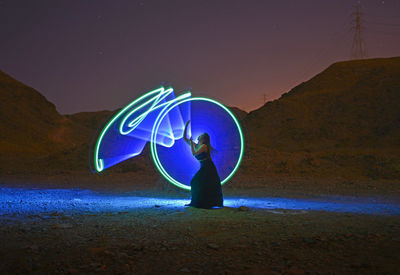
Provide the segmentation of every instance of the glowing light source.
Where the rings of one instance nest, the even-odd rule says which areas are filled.
[[[182,146],[184,122],[188,120],[196,120],[196,126],[195,131],[211,131],[217,145],[217,149],[222,152],[215,162],[221,176],[221,184],[226,183],[236,172],[242,160],[244,149],[243,135],[239,122],[230,110],[222,104],[212,99],[201,97],[191,98],[191,93],[187,92],[175,98],[172,88],[165,89],[161,87],[138,98],[117,113],[106,125],[100,134],[95,147],[94,158],[95,170],[99,172],[122,161],[140,154],[147,142],[151,141],[151,154],[154,162],[161,175],[177,187],[190,190],[189,180],[197,163],[192,156],[187,154],[191,149]],[[177,175],[170,163],[180,163],[193,161],[193,165],[187,164],[186,169],[191,171],[181,171]],[[158,146],[163,149],[160,158]],[[172,155],[173,161],[168,159]]]

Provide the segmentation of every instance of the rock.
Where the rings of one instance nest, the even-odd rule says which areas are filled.
[[[183,212],[175,212],[171,214],[169,215],[184,215],[187,213]]]
[[[358,268],[356,269],[363,268],[369,268],[372,266],[368,263],[360,262],[356,263],[354,263],[350,265],[353,268]]]
[[[104,254],[107,255],[111,256],[115,256],[115,253],[111,251],[107,250],[104,250]]]
[[[240,206],[238,209],[238,211],[250,211],[250,208],[245,206]]]
[[[371,264],[364,262],[362,262],[361,265],[362,268],[370,268],[373,266]]]
[[[303,238],[303,241],[308,244],[312,244],[314,241],[311,239],[307,238]]]
[[[185,267],[183,268],[182,269],[181,267],[180,272],[187,272],[187,273],[191,271],[187,268]]]
[[[78,270],[71,268],[67,271],[67,274],[71,275],[75,275],[78,274]]]
[[[298,267],[294,266],[292,266],[288,271],[289,274],[305,274],[305,271],[302,269]]]
[[[93,268],[97,268],[101,267],[101,263],[97,262],[94,262],[90,263],[90,266]]]
[[[207,247],[212,249],[216,250],[220,247],[217,245],[212,243],[208,243],[207,246]]]
[[[92,253],[100,253],[105,251],[106,249],[107,248],[103,246],[101,247],[90,248],[89,251]]]
[[[35,271],[39,270],[41,267],[38,263],[34,262],[32,264],[32,270]]]
[[[37,251],[39,248],[37,244],[34,244],[30,246],[25,247],[28,249],[32,250],[33,251]]]
[[[69,229],[73,227],[73,225],[68,223],[61,223],[63,224],[58,224],[53,226],[53,228],[64,229]]]
[[[130,258],[130,256],[124,252],[121,252],[118,254],[120,258]]]

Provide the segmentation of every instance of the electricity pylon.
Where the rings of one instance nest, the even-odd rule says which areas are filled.
[[[354,30],[353,43],[352,43],[350,59],[362,59],[367,57],[367,53],[366,46],[364,40],[362,36],[363,27],[362,26],[362,20],[361,18],[362,14],[360,10],[360,4],[358,4],[353,7],[355,7],[355,11],[351,14],[353,19],[352,21],[353,25],[352,24],[351,30]]]

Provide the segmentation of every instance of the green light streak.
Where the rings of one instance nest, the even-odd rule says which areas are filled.
[[[160,102],[173,92],[173,88],[169,88],[168,90],[162,91],[156,96],[137,107],[126,115],[124,119],[122,121],[119,128],[121,135],[126,135],[134,130],[146,117],[149,113],[166,105],[168,102],[161,104],[157,104]],[[134,113],[143,108],[151,102],[153,102],[150,108],[148,108],[145,112],[138,116],[129,123],[128,126],[130,129],[127,131],[123,131],[123,127],[126,122]]]
[[[99,159],[99,149],[102,141],[105,134],[108,130],[109,128],[123,113],[134,105],[138,102],[148,97],[157,93],[163,94],[165,91],[163,87],[160,88],[156,89],[145,94],[135,100],[128,105],[115,115],[110,121],[103,129],[98,139],[95,147],[94,156],[94,160],[95,168],[97,172],[101,172],[104,168],[104,161],[101,159]]]
[[[126,135],[133,131],[146,117],[151,112],[160,108],[164,108],[160,112],[153,126],[151,134],[151,154],[156,167],[162,175],[171,183],[178,187],[189,191],[191,187],[181,183],[168,174],[162,165],[159,159],[156,145],[156,138],[161,124],[166,115],[175,107],[183,103],[191,101],[207,101],[217,105],[227,112],[231,116],[237,127],[239,134],[241,143],[239,157],[235,166],[231,173],[226,178],[221,181],[221,185],[227,182],[236,172],[242,160],[244,151],[244,140],[242,131],[239,122],[230,110],[222,104],[212,99],[202,97],[190,98],[191,94],[190,91],[174,99],[161,104],[158,104],[174,91],[172,88],[165,89],[161,87],[145,94],[133,101],[114,116],[103,129],[96,143],[94,155],[94,162],[96,171],[100,172],[104,170],[104,160],[99,158],[99,150],[105,134],[113,123],[122,116],[125,112],[136,104],[153,95],[153,97],[131,110],[123,119],[119,126],[119,131],[121,135]],[[147,110],[137,117],[136,117],[128,124],[129,130],[124,130],[123,127],[132,115],[146,106],[152,104]],[[175,138],[171,135],[172,144],[167,147],[173,146]]]

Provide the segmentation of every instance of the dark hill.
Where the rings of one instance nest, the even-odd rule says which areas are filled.
[[[66,117],[58,113],[54,105],[36,90],[23,84],[0,71],[0,152],[3,154],[10,154],[14,155],[20,153],[36,154],[45,155],[54,152],[86,143],[89,138],[91,131],[80,125],[75,123]]]
[[[51,146],[50,137],[57,128],[59,124],[63,121],[63,117],[57,112],[55,106],[37,91],[12,78],[6,74],[0,71],[0,126],[2,130],[0,132],[0,150],[2,153],[11,152],[33,152],[48,151],[46,147]]]
[[[262,107],[248,114],[245,119],[249,138],[249,154],[246,171],[251,173],[278,174],[293,176],[316,175],[335,178],[348,177],[400,179],[400,57],[337,62],[308,81],[302,83],[283,95],[278,99],[267,103]]]
[[[52,155],[67,154],[66,152],[73,151],[79,148],[83,148],[87,151],[89,141],[90,141],[93,131],[81,125],[58,113],[54,105],[36,90],[14,79],[0,70],[0,172],[10,172],[22,170],[25,171],[29,170],[43,172],[50,170],[52,166],[60,168],[65,166],[65,162],[55,163],[52,160]]]
[[[236,107],[229,107],[229,108],[233,113],[239,120],[243,121],[247,114],[247,112]]]
[[[302,83],[287,93],[283,94],[278,100],[266,103],[263,107],[250,113],[245,120],[248,128],[250,139],[250,145],[263,146],[287,151],[308,149],[313,150],[348,147],[374,148],[392,147],[400,147],[400,57],[339,62],[335,63],[308,81]]]
[[[109,118],[110,120],[114,112],[106,110],[103,111],[91,112],[82,112],[74,114],[68,115],[65,116],[72,121],[74,123],[93,130],[96,131],[100,128],[105,125]]]

